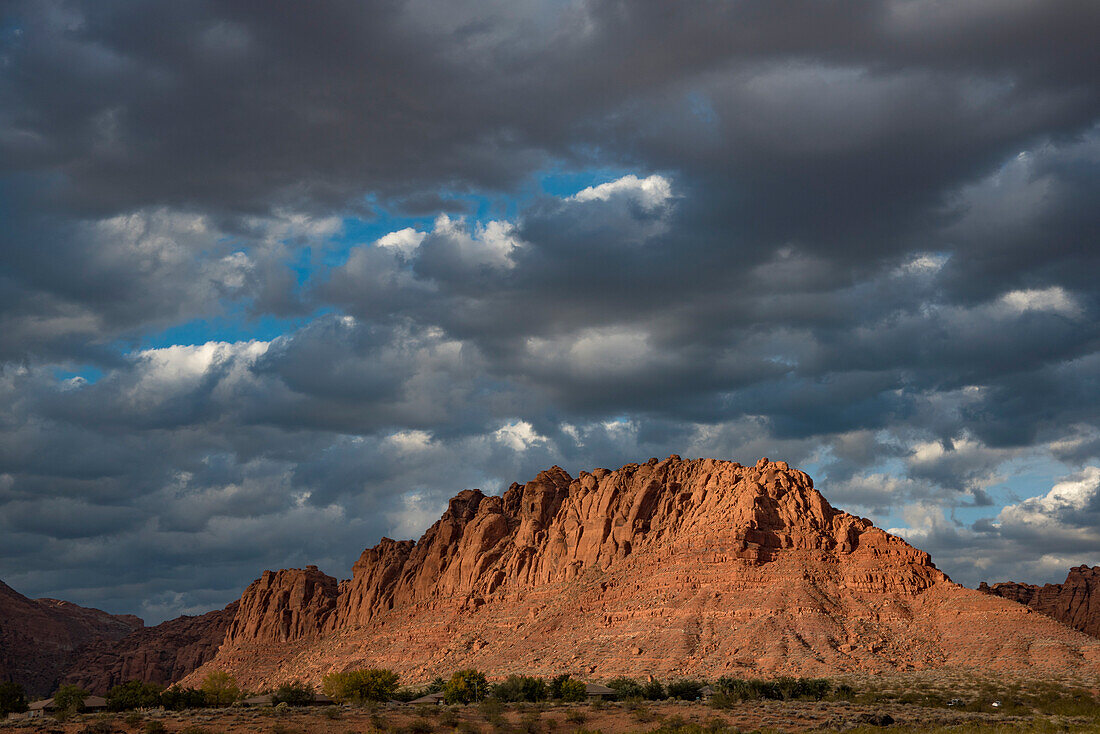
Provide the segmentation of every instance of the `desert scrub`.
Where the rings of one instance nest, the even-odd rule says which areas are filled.
[[[447,708],[439,713],[438,718],[438,722],[441,727],[452,729],[458,725],[459,719],[457,713],[450,707]]]
[[[582,724],[587,721],[587,714],[583,711],[579,709],[572,709],[565,716],[566,721],[576,724]]]
[[[542,729],[541,714],[537,711],[527,711],[521,716],[519,726],[520,731],[530,734],[538,734]]]
[[[456,730],[462,734],[482,734],[482,729],[472,722],[464,721],[460,721],[457,726]]]
[[[342,712],[339,707],[329,706],[323,709],[322,714],[327,720],[339,720],[342,716]]]
[[[90,722],[80,730],[80,734],[111,734],[114,730],[111,720],[107,719],[99,719]]]
[[[165,734],[166,728],[162,721],[156,720],[150,720],[145,722],[145,724],[143,728],[144,734]]]
[[[431,721],[423,718],[418,718],[407,724],[403,731],[409,734],[432,734],[435,729]]]
[[[486,721],[494,725],[499,725],[504,723],[504,705],[499,699],[493,698],[487,698],[479,704],[479,709],[481,714]]]

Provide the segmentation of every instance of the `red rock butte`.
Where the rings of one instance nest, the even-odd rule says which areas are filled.
[[[825,674],[947,668],[1071,675],[1100,673],[1100,642],[1016,603],[959,586],[935,567],[928,555],[863,519],[832,508],[805,473],[763,458],[754,466],[708,459],[689,461],[676,457],[581,473],[575,480],[557,466],[495,497],[471,489],[455,495],[442,517],[417,542],[384,540],[361,554],[350,580],[339,582],[312,567],[265,573],[245,591],[218,655],[184,680],[195,684],[211,669],[228,670],[251,689],[298,678],[316,682],[329,671],[378,666],[393,668],[411,683],[472,665],[498,676],[514,672],[545,675],[567,672],[590,678],[637,676]]]

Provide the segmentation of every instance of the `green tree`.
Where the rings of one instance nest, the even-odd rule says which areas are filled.
[[[561,700],[562,686],[566,681],[570,680],[570,676],[567,674],[561,674],[551,679],[548,687],[550,698],[556,700]]]
[[[201,683],[201,689],[205,696],[207,704],[213,706],[225,706],[234,702],[240,695],[240,689],[234,678],[225,671],[215,670],[208,674]]]
[[[206,707],[206,696],[203,691],[193,688],[185,688],[175,685],[164,691],[161,695],[161,705],[168,710],[181,710]]]
[[[503,681],[493,687],[493,695],[500,700],[506,702],[538,702],[546,699],[549,694],[546,683],[540,678],[531,676],[511,675]]]
[[[686,700],[697,700],[700,696],[700,692],[704,684],[700,681],[688,679],[675,680],[668,685],[668,697]]]
[[[466,704],[482,700],[487,697],[489,690],[489,685],[484,674],[474,669],[467,669],[455,672],[447,683],[444,689],[445,702],[449,704],[461,703]]]
[[[79,712],[83,709],[84,701],[89,695],[89,692],[74,685],[67,684],[61,686],[58,691],[54,694],[54,704],[57,710],[65,714],[70,714]]]
[[[11,713],[21,713],[27,711],[27,703],[25,691],[22,685],[13,681],[0,682],[0,719]]]
[[[349,702],[362,703],[370,701],[386,701],[393,697],[398,687],[399,677],[397,673],[387,669],[350,670],[342,673],[334,673],[324,677],[322,683],[322,689],[326,695],[340,702]]]
[[[314,690],[312,686],[299,680],[295,680],[281,685],[274,691],[272,701],[274,704],[285,703],[289,706],[306,706],[313,702],[314,694]]]
[[[653,701],[666,699],[668,695],[664,686],[660,681],[653,679],[643,685],[643,698]]]
[[[108,709],[112,711],[120,711],[160,706],[161,687],[153,683],[147,683],[137,680],[133,680],[112,687],[106,697]]]
[[[586,700],[587,696],[587,690],[584,683],[570,678],[562,682],[560,688],[561,693],[559,698],[564,702],[577,702]]]
[[[643,687],[637,680],[627,677],[621,677],[610,680],[606,685],[616,691],[616,696],[618,700],[640,699],[645,697]]]

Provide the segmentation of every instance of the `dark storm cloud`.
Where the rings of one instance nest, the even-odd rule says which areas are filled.
[[[907,524],[913,538],[1008,575],[1015,553],[1033,574],[1050,576],[1097,519],[1045,497],[1049,487],[1098,460],[1100,156],[1100,6],[1087,0],[708,3],[590,2],[322,3],[8,3],[0,21],[0,543],[0,577],[19,588],[158,616],[225,603],[262,568],[316,562],[337,575],[378,535],[416,536],[451,493],[468,485],[498,490],[555,462],[575,470],[677,453],[753,460],[762,455],[816,464],[822,489],[839,503]],[[992,490],[1006,461],[1062,461],[1049,483],[976,525],[954,519],[953,509],[1003,503]],[[193,346],[188,327],[224,317],[243,323],[232,335]],[[377,242],[359,241],[357,222],[401,221]],[[540,191],[543,175],[583,178],[576,192]],[[239,334],[277,317],[295,325],[249,342]],[[186,344],[148,350],[148,338],[168,330]],[[1052,538],[1022,550],[1040,524]]]

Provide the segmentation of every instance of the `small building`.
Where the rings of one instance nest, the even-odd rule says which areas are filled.
[[[710,699],[716,692],[713,686],[709,685],[709,684],[702,687],[699,691],[699,696],[703,701]]]
[[[614,698],[617,694],[615,690],[603,685],[592,683],[585,683],[587,697],[591,699],[598,699],[605,700],[610,698]]]
[[[33,702],[28,707],[27,718],[37,718],[42,716],[47,713],[54,713],[57,709],[54,698],[50,698]],[[97,696],[89,696],[84,699],[81,710],[85,712],[92,712],[103,711],[107,709],[107,703],[104,697]]]
[[[51,712],[55,710],[53,697],[33,702],[28,705],[27,718],[36,718],[41,717],[47,712]]]
[[[445,696],[442,692],[431,693],[408,702],[411,704],[420,704],[441,705],[445,703]]]

